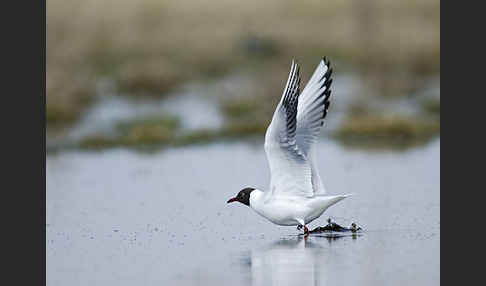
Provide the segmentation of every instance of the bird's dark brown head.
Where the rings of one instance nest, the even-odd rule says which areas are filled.
[[[254,190],[256,189],[248,187],[246,188],[245,188],[238,193],[237,196],[228,200],[227,203],[235,202],[239,202],[248,206],[250,205],[250,201],[249,203],[250,197],[250,193]]]

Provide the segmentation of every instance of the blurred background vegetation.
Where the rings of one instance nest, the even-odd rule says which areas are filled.
[[[244,83],[234,85],[232,90],[213,90],[225,124],[219,128],[180,132],[179,117],[161,112],[159,116],[116,123],[116,136],[107,136],[103,132],[82,137],[76,145],[83,147],[107,147],[121,145],[133,146],[146,144],[175,145],[206,141],[216,138],[263,134],[270,120],[285,83],[291,59],[296,58],[301,63],[304,84],[323,55],[329,57],[334,66],[335,76],[351,74],[360,81],[359,97],[354,98],[332,135],[344,142],[397,142],[414,144],[438,135],[440,131],[440,96],[427,96],[426,89],[432,87],[440,90],[440,43],[440,2],[436,0],[367,0],[243,1],[225,0],[203,1],[199,0],[179,1],[149,0],[89,0],[81,1],[47,0],[47,104],[46,108],[48,138],[76,126],[106,91],[104,83],[109,82],[111,95],[134,98],[165,98],[191,82],[209,82],[237,73],[246,75]],[[411,113],[399,113],[403,98],[411,98],[416,110]],[[392,102],[384,106],[377,103]]]

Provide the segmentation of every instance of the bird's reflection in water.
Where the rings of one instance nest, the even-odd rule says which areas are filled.
[[[321,239],[326,239],[330,243],[336,240],[346,237],[356,239],[359,235],[324,234],[326,235],[312,235],[311,239],[300,236],[294,236],[287,239],[279,240],[262,248],[258,248],[253,250],[247,254],[246,265],[250,267],[251,282],[253,286],[266,285],[320,285],[325,281],[320,281],[319,277],[325,277],[325,266],[323,262],[323,257],[326,253],[325,246],[320,243]]]

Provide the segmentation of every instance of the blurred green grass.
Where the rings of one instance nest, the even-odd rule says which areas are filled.
[[[326,55],[362,72],[364,79],[385,94],[396,94],[412,88],[419,78],[440,72],[440,2],[436,0],[410,1],[364,0],[249,1],[202,1],[198,0],[182,1],[139,0],[71,1],[47,0],[47,125],[68,124],[76,120],[97,94],[97,83],[102,77],[115,80],[117,89],[133,96],[148,94],[161,95],[187,81],[215,77],[239,69],[249,69],[257,73],[264,91],[271,89],[277,98],[280,94],[282,78],[286,78],[290,58],[297,57],[303,66],[315,66],[316,59]]]
[[[436,120],[428,120],[421,118],[411,118],[400,116],[392,116],[366,115],[368,116],[351,117],[343,123],[341,127],[336,133],[337,136],[344,140],[351,138],[354,139],[370,139],[387,140],[391,138],[394,140],[417,140],[435,135],[440,133],[440,123]]]
[[[432,115],[439,116],[440,116],[440,100],[427,99],[422,102],[422,109],[426,112]]]
[[[97,134],[86,137],[80,142],[80,147],[85,148],[103,148],[121,146],[153,145],[168,144],[172,142],[180,125],[179,119],[172,116],[156,116],[158,117],[141,118],[134,120],[117,123],[115,136],[108,136],[104,134]]]
[[[183,146],[193,144],[200,144],[210,142],[216,139],[223,139],[227,140],[241,137],[243,135],[258,135],[265,132],[266,126],[259,123],[246,122],[242,123],[231,122],[219,129],[202,129],[189,132],[181,133],[178,119],[171,117],[154,117],[125,122],[118,124],[115,136],[109,136],[105,134],[96,134],[87,136],[82,139],[77,147],[88,149],[100,149],[118,147],[144,147],[155,148],[169,146]]]

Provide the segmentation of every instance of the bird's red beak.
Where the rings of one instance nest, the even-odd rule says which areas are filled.
[[[236,197],[234,198],[232,198],[227,201],[227,203],[229,203],[233,202],[238,201]]]

